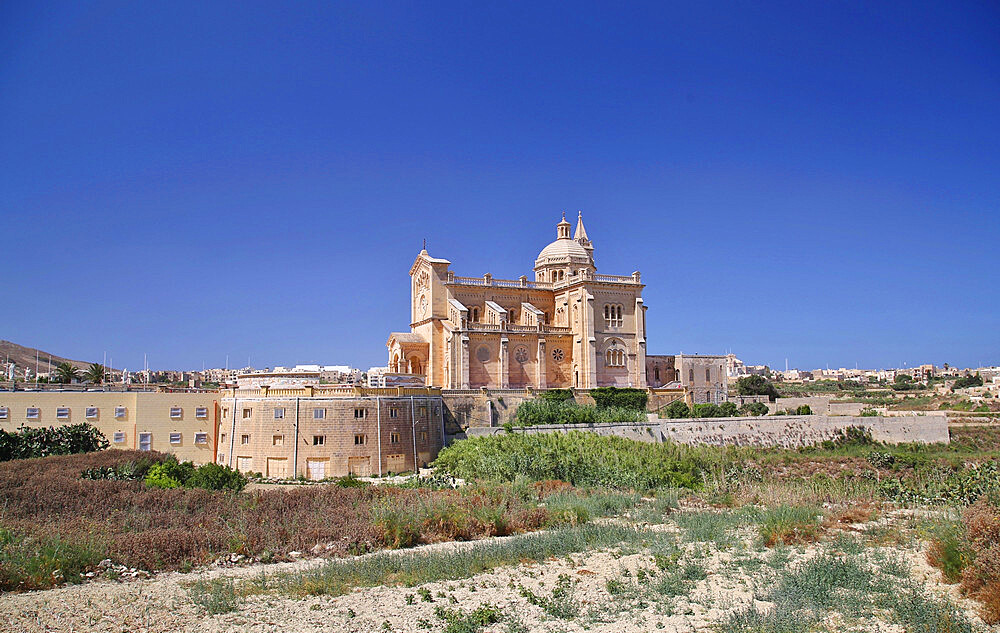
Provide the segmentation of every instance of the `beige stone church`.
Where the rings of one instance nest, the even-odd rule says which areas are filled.
[[[410,270],[411,284],[411,332],[392,333],[388,339],[389,372],[423,374],[426,385],[448,389],[597,387],[601,386],[646,387],[646,329],[640,272],[627,276],[597,274],[593,248],[580,215],[574,235],[565,217],[557,225],[557,239],[543,248],[534,263],[534,278],[497,279],[488,274],[478,277],[455,276],[448,260],[431,257],[425,249],[420,252]]]

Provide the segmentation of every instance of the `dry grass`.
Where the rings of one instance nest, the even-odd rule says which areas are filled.
[[[319,545],[316,555],[332,556],[449,540],[471,539],[535,530],[550,523],[549,513],[534,500],[514,493],[510,486],[472,487],[460,490],[433,490],[384,487],[343,488],[331,485],[235,493],[190,489],[154,489],[136,481],[83,480],[79,474],[87,468],[109,466],[141,458],[163,459],[157,454],[114,450],[97,453],[0,463],[0,585],[6,589],[24,588],[24,571],[42,556],[54,551],[52,565],[59,565],[60,552],[74,552],[72,570],[85,570],[106,556],[119,564],[149,570],[171,569],[205,563],[230,552],[270,560],[283,560],[293,551],[308,552]],[[61,582],[61,578],[49,578],[49,585]],[[31,582],[45,584],[43,575]]]

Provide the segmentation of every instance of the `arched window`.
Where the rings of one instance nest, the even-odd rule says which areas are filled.
[[[694,372],[693,368],[689,368],[689,383],[693,384],[694,380]]]
[[[705,378],[706,382],[711,382],[710,369],[706,367],[705,372]]]
[[[658,366],[654,366],[654,377],[657,382],[660,381],[660,371]]]
[[[516,320],[515,311],[511,309],[508,313],[508,321],[513,324]]]
[[[478,323],[479,321],[479,317],[480,315],[478,307],[474,307],[472,310],[472,321]]]

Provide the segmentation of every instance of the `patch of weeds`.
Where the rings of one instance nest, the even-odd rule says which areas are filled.
[[[215,615],[227,613],[237,610],[242,602],[242,597],[237,594],[233,580],[228,578],[197,580],[188,587],[188,594],[192,601],[209,615]]]
[[[439,606],[435,608],[435,615],[445,623],[444,633],[478,633],[488,626],[500,622],[503,618],[503,612],[497,607],[487,603],[470,612],[449,609]]]
[[[765,510],[761,516],[758,531],[765,545],[770,547],[778,543],[788,545],[815,542],[822,529],[816,518],[821,514],[817,508],[805,506],[791,506],[783,504],[777,507]]]
[[[549,597],[540,596],[523,586],[520,587],[520,593],[529,603],[540,607],[550,616],[565,620],[574,618],[580,614],[580,605],[575,596],[575,590],[573,579],[567,574],[560,574]]]
[[[733,531],[740,527],[754,523],[759,519],[760,513],[758,509],[749,506],[736,511],[676,513],[673,518],[683,532],[683,540],[687,542],[708,543],[714,544],[718,549],[726,549],[732,546],[735,542]]]
[[[962,572],[972,559],[964,538],[964,527],[960,521],[942,521],[932,528],[931,546],[927,554],[927,560],[929,564],[940,569],[946,581],[950,583],[958,583],[962,578]]]

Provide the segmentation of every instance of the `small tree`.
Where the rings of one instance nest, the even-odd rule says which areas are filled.
[[[76,367],[67,362],[63,362],[56,367],[55,372],[56,380],[61,383],[67,384],[79,379],[80,373]]]
[[[663,412],[666,417],[671,419],[686,418],[690,416],[690,409],[686,403],[682,400],[679,399],[672,402],[663,409]]]
[[[768,414],[768,407],[764,403],[758,402],[751,402],[740,407],[740,414],[752,416],[762,416]]]
[[[86,380],[94,384],[102,384],[105,380],[105,370],[104,366],[98,363],[91,363],[84,374]]]
[[[740,395],[767,395],[770,401],[774,402],[779,395],[776,388],[772,383],[762,376],[756,375],[740,377],[737,382],[737,393]]]
[[[723,417],[734,417],[738,415],[738,408],[736,404],[732,402],[727,402],[720,403],[719,407],[722,413]]]

